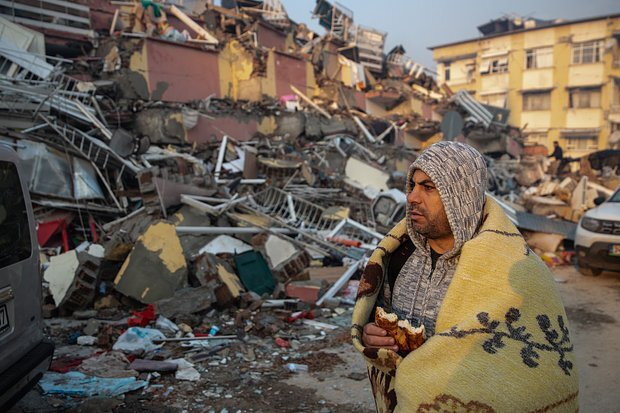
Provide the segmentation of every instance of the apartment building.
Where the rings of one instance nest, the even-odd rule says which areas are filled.
[[[620,129],[620,14],[569,21],[508,18],[497,19],[478,27],[482,37],[432,47],[440,84],[446,83],[453,91],[467,90],[481,102],[510,109],[509,124],[524,129],[527,144],[541,144],[551,148],[553,141],[558,140],[568,156],[581,156],[597,150],[610,148],[610,134]]]

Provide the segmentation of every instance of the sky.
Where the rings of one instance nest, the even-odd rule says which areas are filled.
[[[428,47],[479,37],[478,26],[505,15],[513,15],[543,19],[553,19],[560,18],[571,20],[620,13],[620,0],[520,0],[516,1],[498,0],[443,0],[338,0],[338,3],[354,11],[354,23],[377,29],[388,33],[386,40],[386,52],[399,44],[403,45],[409,57],[415,61],[434,70],[435,66],[431,52]],[[319,26],[317,20],[310,17],[316,0],[281,0],[291,19],[299,23],[306,23],[313,30],[320,34],[324,34],[325,30]]]

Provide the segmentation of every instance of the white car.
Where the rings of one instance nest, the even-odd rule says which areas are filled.
[[[585,275],[599,275],[603,270],[614,271],[620,271],[620,188],[618,188],[610,198],[585,213],[580,220],[577,228],[575,240],[576,262],[579,272]]]

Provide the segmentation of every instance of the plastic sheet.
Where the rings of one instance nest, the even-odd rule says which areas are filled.
[[[162,340],[166,338],[165,335],[158,330],[154,329],[135,327],[131,327],[121,335],[113,346],[113,350],[117,350],[129,352],[137,352],[141,351],[148,352],[160,348],[163,344],[155,345],[152,340]]]
[[[88,376],[78,372],[69,372],[65,374],[53,373],[47,372],[38,383],[45,394],[60,394],[68,396],[88,397],[99,396],[115,397],[131,391],[139,389],[146,386],[148,382],[141,380],[137,380],[133,377],[121,378],[103,378]]]

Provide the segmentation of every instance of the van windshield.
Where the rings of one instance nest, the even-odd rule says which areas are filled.
[[[15,163],[4,161],[0,161],[0,269],[30,257],[32,250],[27,212],[20,180]]]

